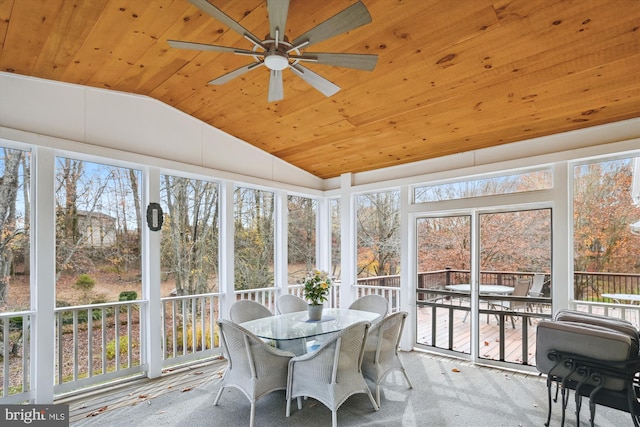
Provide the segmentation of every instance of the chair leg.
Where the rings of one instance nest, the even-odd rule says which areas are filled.
[[[402,372],[408,384],[408,388],[412,389],[413,387],[413,386],[404,368],[403,367]]]
[[[222,394],[224,388],[222,385],[218,392],[216,396],[213,404],[214,406],[217,405]]]
[[[288,396],[287,395],[286,408],[286,417],[289,417],[290,415],[291,398]]]
[[[376,394],[375,399],[378,406],[379,408],[380,406],[380,385],[378,384],[376,384]]]
[[[254,427],[255,417],[255,401],[253,401],[252,403],[251,401],[250,418],[250,427]]]
[[[370,391],[368,387],[367,386],[366,392],[375,410],[378,411],[379,409],[379,407]]]
[[[337,410],[333,410],[332,413],[332,427],[337,427]]]

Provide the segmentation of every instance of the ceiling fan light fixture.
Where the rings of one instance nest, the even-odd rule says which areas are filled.
[[[279,71],[288,68],[289,64],[289,60],[288,56],[284,53],[277,51],[272,51],[274,52],[269,52],[265,54],[264,61],[265,65],[271,70],[275,70]]]
[[[263,65],[269,69],[270,75],[268,94],[268,102],[274,102],[283,99],[282,70],[291,69],[308,84],[328,97],[339,91],[340,87],[300,64],[301,60],[326,65],[372,71],[377,61],[377,55],[322,52],[301,53],[301,49],[345,33],[372,22],[372,18],[362,1],[358,1],[345,9],[322,22],[290,42],[285,33],[285,29],[290,0],[270,0],[266,1],[269,18],[269,33],[261,40],[240,24],[211,3],[211,0],[189,0],[192,4],[254,44],[252,50],[207,44],[174,40],[167,40],[171,47],[218,52],[226,52],[253,57],[255,61],[207,82],[211,85],[221,85],[248,72],[253,69]]]

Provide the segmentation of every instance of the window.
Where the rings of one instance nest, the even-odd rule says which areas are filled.
[[[385,276],[399,274],[400,262],[400,220],[399,209],[400,191],[395,191],[357,195],[356,199],[357,221],[357,277]]]
[[[341,274],[341,207],[339,199],[332,199],[330,200],[331,242],[331,269],[330,274],[335,280],[340,280]]]
[[[240,290],[270,287],[274,286],[274,193],[245,187],[236,187],[234,193],[234,221],[235,289]]]
[[[0,241],[0,312],[28,310],[30,306],[30,223],[31,201],[30,184],[31,152],[7,148],[3,148],[0,157],[0,165],[2,176],[0,183],[0,230],[3,237]]]
[[[161,193],[165,222],[162,229],[161,246],[162,296],[168,296],[174,292],[177,296],[202,294],[217,291],[218,284],[219,236],[218,184],[213,182],[163,175],[161,179]]]
[[[303,282],[308,272],[315,268],[316,264],[316,247],[317,201],[309,198],[289,195],[288,200],[288,284],[299,284]]]
[[[480,178],[463,181],[433,185],[421,186],[414,188],[414,203],[420,203],[476,197],[503,194],[508,194],[552,188],[552,173],[550,169],[545,169],[537,171],[518,173],[508,175],[484,178]]]
[[[115,301],[119,301],[121,292],[128,292],[128,299],[137,299],[141,292],[141,267],[140,248],[141,216],[140,187],[141,173],[137,170],[60,157],[56,161],[56,284],[57,306],[80,305]]]
[[[635,204],[632,192],[633,184],[638,178],[634,171],[634,164],[638,158],[623,158],[576,165],[573,169],[574,193],[573,197],[574,269],[574,298],[578,300],[612,302],[600,295],[608,293],[640,294],[640,236],[634,234],[633,226],[640,220],[640,206]]]

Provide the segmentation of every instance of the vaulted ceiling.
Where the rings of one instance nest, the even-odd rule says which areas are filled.
[[[145,95],[155,98],[320,177],[326,178],[427,159],[636,117],[640,117],[640,0],[362,0],[373,22],[313,45],[313,51],[379,55],[373,72],[305,62],[304,66],[342,88],[328,98],[288,69],[283,71],[284,100],[268,103],[269,69],[261,66],[221,85],[207,85],[210,81],[257,59],[228,52],[200,51],[169,47],[167,39],[252,49],[253,43],[186,0],[1,0],[0,5],[0,71]],[[291,0],[285,33],[290,41],[357,2],[352,0]],[[213,5],[262,40],[270,31],[266,0],[208,0]]]

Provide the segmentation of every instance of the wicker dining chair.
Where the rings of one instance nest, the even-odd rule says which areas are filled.
[[[369,294],[361,297],[352,302],[348,309],[351,309],[366,311],[377,313],[380,315],[379,320],[383,318],[387,315],[389,308],[389,304],[386,298],[379,295],[373,294]]]
[[[371,328],[369,331],[365,346],[362,367],[364,377],[372,381],[376,386],[376,391],[375,396],[377,405],[380,407],[380,384],[389,373],[395,370],[401,371],[408,384],[409,389],[413,388],[412,384],[407,374],[399,354],[398,349],[405,321],[408,314],[407,312],[396,312],[386,317]]]
[[[292,358],[289,362],[286,415],[290,416],[291,399],[297,398],[298,409],[302,409],[302,397],[309,397],[317,400],[329,408],[332,413],[332,427],[337,427],[337,410],[350,396],[360,393],[367,394],[376,412],[378,407],[362,374],[361,366],[367,334],[370,324],[366,322],[358,322],[344,329],[322,344],[316,351]]]
[[[239,300],[232,304],[230,311],[230,319],[236,323],[241,323],[260,318],[271,316],[273,315],[269,309],[263,305],[253,300]]]
[[[230,387],[240,390],[251,402],[250,415],[250,427],[254,427],[255,417],[255,402],[265,395],[277,390],[285,390],[287,386],[288,364],[290,359],[295,356],[293,353],[275,348],[267,344],[246,329],[231,321],[223,319],[217,321],[223,353],[229,363],[222,379],[221,386],[214,400],[214,405],[218,405],[224,389]]]
[[[282,294],[276,301],[276,310],[277,314],[284,314],[294,312],[306,311],[308,303],[303,299],[295,295],[291,294]]]

